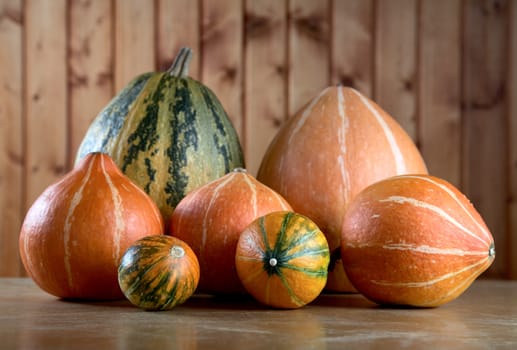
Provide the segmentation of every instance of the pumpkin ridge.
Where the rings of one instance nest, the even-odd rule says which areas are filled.
[[[420,208],[426,209],[438,215],[442,219],[446,221],[465,233],[466,234],[480,241],[485,245],[488,244],[480,237],[463,225],[441,208],[437,206],[411,197],[407,197],[403,196],[394,195],[383,199],[377,200],[381,203],[393,203],[402,205],[407,204]]]
[[[141,287],[141,281],[143,276],[144,276],[158,264],[163,262],[167,257],[165,256],[160,257],[160,258],[150,262],[145,268],[138,272],[138,266],[134,266],[126,275],[129,276],[136,272],[135,282],[128,289],[128,294],[132,294],[137,289]],[[133,256],[141,254],[135,250],[130,253]],[[145,254],[151,254],[149,251]],[[132,256],[131,260],[135,260]],[[159,249],[154,250],[159,252]]]
[[[284,242],[284,247],[282,250],[282,254],[287,254],[294,247],[296,247],[312,239],[316,236],[318,235],[319,231],[318,229],[313,229],[302,235],[292,235],[290,239],[289,240]],[[301,228],[308,227],[310,226],[306,225],[301,227]]]
[[[482,265],[474,272],[470,276],[466,278],[460,283],[453,288],[449,290],[446,294],[428,302],[421,305],[425,306],[430,306],[440,304],[452,297],[462,290],[469,285],[483,272],[486,267]]]
[[[152,297],[159,294],[158,292],[166,285],[168,284],[171,275],[170,272],[167,272],[157,276],[154,278],[149,280],[147,284],[145,284],[145,288],[148,292],[144,295],[143,302],[150,302],[154,304],[156,300]],[[155,281],[156,283],[152,289],[148,289]]]
[[[282,243],[284,242],[285,237],[287,228],[290,220],[293,215],[293,213],[292,212],[288,212],[284,217],[279,230],[275,244],[274,251],[273,249],[272,255],[276,257],[280,256],[281,252]]]
[[[226,128],[223,122],[224,110],[222,110],[222,106],[216,106],[214,102],[215,100],[215,95],[208,88],[203,86],[200,89],[202,95],[205,103],[211,113],[215,125],[218,132],[214,132],[212,138],[213,136],[214,145],[217,150],[219,154],[223,156],[224,164],[224,172],[227,173],[233,170],[230,165],[231,153],[232,153],[227,143],[221,141],[228,137],[228,132],[233,131],[231,128]],[[240,163],[244,163],[242,159]],[[234,136],[237,137],[236,133]]]
[[[298,297],[294,292],[289,284],[285,278],[285,277],[280,271],[277,275],[286,289],[287,292],[292,301],[298,306],[302,306],[306,303]]]
[[[119,95],[113,98],[108,104],[99,114],[92,123],[79,147],[75,162],[76,164],[89,153],[93,150],[108,154],[112,146],[112,141],[123,127],[129,110],[131,106],[144,88],[151,77],[153,73],[144,73],[134,79],[121,91]],[[91,135],[97,135],[97,137],[88,137]]]
[[[420,282],[392,282],[388,281],[372,280],[372,283],[385,286],[405,287],[412,288],[428,287],[448,279],[453,278],[461,274],[474,268],[479,266],[484,267],[485,262],[489,261],[488,257],[485,259],[483,259],[456,271],[446,273],[431,280]]]
[[[119,261],[120,255],[120,245],[121,235],[125,228],[125,223],[123,218],[122,213],[124,209],[122,203],[121,197],[112,180],[110,176],[107,172],[105,166],[104,158],[101,158],[100,161],[101,165],[101,169],[111,194],[111,198],[113,202],[114,207],[115,221],[113,240],[115,248],[113,252],[114,261]]]
[[[203,219],[201,237],[201,243],[199,253],[200,257],[203,257],[208,234],[208,222],[209,214],[211,209],[215,203],[220,191],[232,180],[233,180],[234,176],[228,176],[227,178],[223,178],[222,181],[218,181],[217,185],[213,191],[213,192],[205,212]]]
[[[127,169],[134,161],[138,159],[140,153],[144,153],[150,150],[157,141],[157,136],[158,104],[160,100],[163,100],[163,95],[162,91],[164,84],[163,74],[157,83],[157,87],[153,93],[148,96],[142,97],[144,102],[143,111],[143,115],[138,119],[138,123],[135,128],[131,132],[127,138],[126,146],[124,146],[125,150],[120,167],[123,172],[126,173]]]
[[[322,277],[322,278],[327,276],[327,269],[323,267],[321,268],[315,268],[301,267],[290,264],[283,264],[282,268],[283,268],[304,273],[305,274],[312,277]]]
[[[347,154],[347,132],[350,125],[349,119],[345,112],[345,101],[342,87],[338,86],[336,89],[337,93],[337,100],[338,114],[342,122],[341,123],[340,127],[337,128],[338,136],[338,140],[340,147],[340,152],[338,155],[337,164],[341,177],[341,182],[340,186],[344,203],[348,203],[350,195],[350,184],[349,175],[345,165],[345,158]]]
[[[174,279],[174,285],[172,289],[170,291],[168,296],[165,300],[163,304],[160,308],[161,310],[171,308],[177,304],[183,302],[184,296],[183,292],[180,294],[178,299],[178,289],[179,281],[176,279]]]
[[[189,182],[189,177],[184,170],[188,165],[187,149],[191,148],[197,150],[199,146],[199,142],[196,126],[198,118],[197,111],[193,108],[192,97],[189,92],[187,79],[180,79],[172,77],[167,77],[170,79],[177,79],[177,84],[181,86],[174,91],[175,103],[169,106],[173,115],[182,115],[183,118],[170,118],[171,142],[166,152],[171,161],[168,168],[169,178],[164,189],[167,194],[166,203],[172,207],[176,206],[186,193]]]
[[[447,193],[459,206],[469,217],[480,230],[488,240],[489,244],[491,240],[490,235],[487,229],[480,224],[473,216],[471,211],[463,204],[456,193],[455,193],[449,188],[443,184],[441,184],[433,179],[429,176],[409,175],[401,175],[405,178],[412,178],[421,180],[426,181],[436,186]]]
[[[267,238],[267,232],[265,226],[265,218],[264,216],[259,218],[259,225],[261,233],[262,238],[264,243],[265,251],[264,253],[270,251],[271,251],[271,247],[269,246],[269,242]]]
[[[303,250],[296,251],[296,252],[291,254],[287,254],[283,256],[282,260],[288,261],[292,259],[298,258],[304,256],[324,256],[329,255],[328,252],[328,248],[322,245],[322,246],[315,247],[311,249]],[[320,249],[315,249],[318,248]]]
[[[83,192],[90,179],[92,171],[93,166],[95,162],[92,161],[89,165],[87,169],[86,173],[80,186],[76,193],[75,192],[70,202],[67,214],[65,218],[63,234],[64,256],[65,259],[64,264],[65,269],[69,288],[72,289],[73,287],[73,283],[72,270],[70,260],[71,256],[70,249],[70,238],[72,225],[71,218],[73,217],[75,210],[81,201]]]
[[[371,114],[380,126],[387,140],[395,160],[396,172],[400,174],[407,172],[407,166],[403,155],[395,137],[392,130],[383,117],[367,98],[354,89],[351,89],[352,92],[359,97],[360,100],[363,104],[369,110]]]

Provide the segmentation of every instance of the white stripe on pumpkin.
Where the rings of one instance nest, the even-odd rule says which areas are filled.
[[[441,304],[441,302],[448,299],[453,296],[459,291],[463,290],[471,284],[486,268],[486,264],[480,264],[475,271],[472,271],[470,275],[461,282],[454,286],[453,288],[449,289],[447,293],[434,300],[431,300],[426,303],[424,303],[420,306],[425,306]]]
[[[101,158],[101,169],[104,176],[108,185],[114,206],[115,222],[114,234],[113,239],[114,248],[113,255],[114,261],[118,263],[120,256],[120,243],[122,235],[125,229],[125,222],[122,215],[123,211],[123,207],[121,198],[119,192],[115,186],[110,176],[106,171],[105,167],[104,158]]]
[[[415,288],[428,287],[433,285],[437,283],[448,279],[453,278],[465,272],[485,264],[489,257],[482,259],[475,263],[453,272],[446,273],[440,276],[433,279],[427,281],[415,282],[393,282],[387,281],[371,280],[371,282],[378,285],[396,287],[402,287]]]
[[[347,203],[350,190],[349,189],[350,185],[349,178],[347,170],[345,163],[345,158],[347,150],[346,145],[346,137],[349,126],[349,120],[345,113],[345,109],[344,106],[345,102],[342,87],[337,87],[338,113],[341,120],[341,125],[338,129],[338,141],[340,146],[340,150],[337,161],[339,168],[341,176],[342,189],[343,193],[342,193],[344,202]]]
[[[94,161],[91,161],[86,173],[85,177],[84,177],[78,190],[73,196],[65,218],[64,225],[63,239],[64,249],[64,265],[66,273],[69,288],[73,288],[73,279],[71,265],[70,261],[71,257],[71,249],[70,245],[74,242],[71,242],[71,229],[75,210],[80,203],[82,199],[83,192],[86,186],[90,179],[91,174]]]
[[[257,195],[256,186],[251,181],[245,173],[242,173],[238,175],[241,175],[244,179],[244,181],[248,186],[251,192],[251,203],[253,210],[254,217],[258,217]]]
[[[232,174],[218,184],[217,185],[214,190],[211,198],[207,208],[206,207],[205,215],[203,219],[202,230],[202,237],[200,251],[200,255],[203,254],[207,238],[207,232],[209,223],[208,222],[209,213],[217,198],[221,189],[225,187],[228,183],[234,179],[237,173],[230,173]]]
[[[296,135],[301,129],[304,125],[309,117],[310,117],[312,110],[317,103],[318,103],[322,96],[324,96],[327,92],[329,88],[330,87],[327,87],[318,95],[312,99],[310,103],[306,106],[302,113],[301,117],[293,128],[288,140],[288,146],[290,145],[293,139]]]
[[[410,251],[413,252],[427,254],[443,255],[466,256],[488,256],[488,251],[468,251],[460,249],[454,248],[448,249],[432,247],[427,245],[421,245],[421,246],[410,244],[400,243],[398,244],[389,244],[381,246],[383,249],[392,250]]]
[[[386,122],[380,114],[370,102],[360,93],[354,89],[350,89],[360,98],[361,101],[367,108],[370,111],[381,127],[385,135],[395,160],[396,172],[398,174],[402,174],[407,172],[406,164],[404,158],[395,138],[392,131]]]
[[[433,212],[443,219],[447,221],[468,235],[480,241],[486,245],[487,243],[482,239],[460,223],[441,208],[432,204],[422,201],[416,199],[411,197],[397,196],[391,196],[385,199],[380,199],[379,202],[383,203],[387,203],[408,204],[417,207],[425,209]]]
[[[428,177],[421,176],[415,175],[405,175],[404,177],[408,178],[412,178],[419,179],[426,181],[433,184],[442,190],[446,192],[449,196],[453,198],[462,209],[471,219],[487,239],[487,245],[491,244],[492,240],[491,236],[487,229],[480,224],[479,221],[474,218],[471,212],[467,209],[462,201],[458,197],[455,193],[446,186],[437,182],[432,179]]]

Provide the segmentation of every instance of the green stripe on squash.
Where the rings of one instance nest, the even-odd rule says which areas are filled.
[[[76,158],[76,163],[90,152],[101,152],[109,154],[124,173],[151,196],[167,221],[175,206],[188,192],[222,176],[235,168],[245,167],[242,149],[236,132],[220,102],[212,91],[201,83],[188,76],[188,67],[192,54],[191,49],[183,48],[168,71],[147,73],[138,76],[130,83],[102,110],[89,127],[79,148]]]

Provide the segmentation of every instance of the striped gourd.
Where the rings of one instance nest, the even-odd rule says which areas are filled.
[[[292,212],[274,212],[261,217],[252,222],[241,234],[238,242],[235,259],[238,275],[245,288],[259,301],[267,305],[279,308],[299,308],[313,301],[321,292],[325,286],[328,274],[328,266],[330,259],[329,248],[325,237],[313,221],[302,215]]]
[[[201,275],[199,287],[200,292],[216,294],[238,294],[246,293],[239,280],[235,267],[235,250],[240,233],[256,218],[271,212],[285,210],[291,210],[291,206],[277,193],[259,182],[244,169],[237,168],[228,174],[197,189],[188,194],[178,205],[172,215],[169,225],[169,234],[183,240],[192,248],[199,260],[201,271]]]
[[[404,175],[383,180],[366,188],[352,202],[345,216],[342,232],[342,256],[347,275],[358,291],[373,301],[382,304],[398,304],[422,307],[434,307],[451,301],[465,291],[474,280],[490,266],[495,256],[494,240],[483,220],[474,207],[462,193],[446,181],[429,175]]]
[[[326,235],[332,254],[327,289],[334,291],[354,291],[353,287],[346,280],[340,259],[340,231],[346,208],[353,197],[368,185],[390,176],[411,173],[427,173],[423,159],[411,139],[397,122],[372,101],[354,89],[340,86],[333,86],[325,89],[302,108],[282,126],[264,156],[257,176],[258,180],[269,186],[285,197],[295,211],[311,218]]]
[[[234,168],[244,166],[243,155],[237,134],[215,94],[201,83],[187,76],[188,68],[192,53],[190,49],[184,48],[179,53],[170,69],[165,72],[146,73],[137,77],[131,82],[103,109],[90,126],[81,144],[77,154],[77,161],[90,152],[97,151],[108,153],[127,176],[148,193],[157,204],[165,219],[169,217],[176,204],[190,191],[229,172]]]
[[[185,302],[196,290],[200,275],[198,260],[190,247],[182,241],[170,236],[161,235],[145,237],[134,243],[124,254],[118,269],[118,278],[120,287],[127,299],[134,305],[147,310],[168,310]]]
[[[42,289],[51,294],[62,298],[85,299],[113,299],[124,298],[117,282],[117,268],[124,251],[138,239],[151,235],[162,235],[164,228],[163,220],[157,207],[149,196],[121,173],[109,156],[99,153],[93,153],[88,155],[71,171],[60,180],[46,189],[31,206],[23,222],[19,239],[20,255],[27,272]]]

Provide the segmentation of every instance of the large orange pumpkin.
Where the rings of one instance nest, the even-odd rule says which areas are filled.
[[[19,239],[20,254],[27,272],[43,290],[58,297],[80,299],[111,299],[124,298],[118,283],[117,270],[121,257],[130,245],[141,237],[163,233],[163,220],[157,207],[148,195],[121,173],[109,156],[99,153],[93,153],[89,155],[61,180],[47,188],[30,208],[24,220]]]
[[[236,169],[230,173],[191,192],[179,202],[171,217],[169,233],[185,242],[192,248],[199,260],[201,274],[198,290],[202,292],[217,294],[224,294],[245,293],[245,288],[241,285],[235,266],[235,256],[238,240],[241,233],[247,226],[257,218],[271,212],[291,210],[290,205],[277,193],[259,182],[243,169]]]
[[[342,255],[347,275],[357,290],[373,301],[382,304],[398,304],[425,307],[439,306],[456,298],[483,272],[489,267],[495,256],[493,237],[481,217],[466,197],[450,184],[443,180],[429,175],[404,175],[383,180],[366,188],[352,201],[345,216],[342,233]]]
[[[370,184],[391,176],[408,173],[427,173],[427,169],[421,156],[411,139],[396,121],[372,101],[354,89],[340,86],[333,86],[325,89],[284,124],[272,142],[263,158],[258,174],[257,179],[281,194],[292,206],[295,211],[311,218],[326,235],[332,254],[332,258],[327,285],[327,290],[347,292],[355,290],[346,279],[340,259],[340,231],[346,208],[355,195]]]

